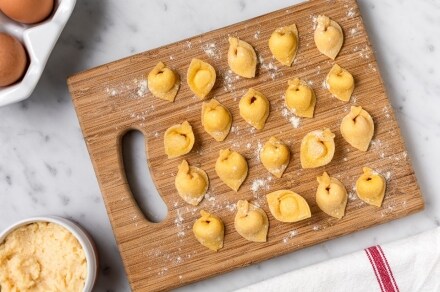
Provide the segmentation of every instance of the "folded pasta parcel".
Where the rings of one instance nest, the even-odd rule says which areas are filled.
[[[192,59],[189,67],[187,73],[187,83],[191,90],[195,95],[201,99],[205,99],[214,87],[216,80],[216,72],[213,66],[208,63],[203,61],[199,59]]]
[[[269,48],[273,56],[277,60],[282,64],[286,66],[291,66],[294,60],[297,53],[299,41],[298,31],[296,26],[297,25],[293,24],[288,26],[278,28],[272,33],[268,43],[269,44]]]
[[[230,44],[228,52],[228,63],[231,70],[236,74],[242,77],[249,78],[255,77],[257,63],[258,63],[256,54],[254,48],[248,43],[244,41],[234,37],[229,37],[229,44]]]
[[[174,125],[167,129],[164,135],[164,146],[165,152],[168,156],[168,158],[173,158],[181,156],[189,153],[192,149],[195,141],[195,137],[191,126],[187,120],[181,124]]]
[[[235,217],[234,224],[236,230],[241,236],[247,240],[255,242],[267,242],[267,235],[269,226],[269,222],[266,214],[263,209],[254,205],[250,203],[246,200],[239,200],[237,203],[237,212]]]
[[[209,180],[208,176],[204,170],[200,168],[191,165],[184,159],[178,167],[178,172],[175,178],[175,186],[177,190],[180,197],[186,202],[192,205],[196,206],[200,203],[207,191],[209,186]]]
[[[296,193],[292,191],[288,190],[280,190],[271,193],[266,196],[267,202],[269,206],[270,210],[272,214],[278,221],[285,222],[297,222],[311,217],[311,213],[310,208],[307,202],[303,197]]]
[[[248,174],[248,165],[246,160],[240,153],[233,151],[229,149],[220,150],[218,158],[215,165],[215,170],[220,179],[229,187],[233,190],[237,192],[240,187],[246,178]]]
[[[338,179],[329,176],[327,172],[324,172],[322,176],[318,176],[317,180],[319,184],[316,193],[316,201],[318,206],[322,211],[331,216],[340,219],[345,215],[345,209],[347,204],[348,198],[347,192],[345,187]]]
[[[197,219],[193,226],[193,232],[197,240],[204,246],[210,249],[210,250],[217,251],[223,247],[224,235],[224,224],[220,217],[209,213],[203,210],[200,211],[201,217]]]
[[[302,168],[314,168],[326,165],[332,161],[335,151],[335,144],[334,140],[335,136],[330,129],[326,128],[325,129],[313,131],[307,134],[303,139],[301,143],[300,156]]]
[[[180,78],[178,74],[174,71],[168,67],[162,62],[159,62],[148,75],[148,87],[150,91],[154,96],[167,101],[173,102],[178,92],[180,85]]]
[[[314,40],[317,48],[321,53],[334,60],[339,53],[342,47],[344,41],[344,37],[343,32],[341,27],[338,23],[327,16],[323,15],[319,15],[316,20],[316,28],[314,34]]]
[[[229,110],[223,105],[215,99],[212,99],[208,102],[204,102],[202,106],[202,113],[201,120],[205,131],[217,141],[221,142],[221,141],[225,140],[229,133],[232,125],[232,116]]]

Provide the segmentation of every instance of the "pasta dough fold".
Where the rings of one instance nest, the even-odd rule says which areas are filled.
[[[280,140],[275,137],[271,137],[264,145],[260,153],[260,159],[263,165],[270,173],[279,178],[281,178],[290,161],[290,151],[286,144],[285,144]]]
[[[363,173],[356,182],[356,191],[359,198],[368,204],[379,207],[381,206],[383,201],[386,189],[386,181],[384,177],[370,168],[364,166]]]
[[[232,123],[232,116],[229,110],[215,99],[212,99],[208,102],[204,102],[202,106],[202,116],[201,120],[205,131],[217,141],[222,141],[226,138],[230,131]]]
[[[240,99],[239,106],[240,116],[249,124],[259,130],[263,129],[270,112],[270,104],[267,98],[261,93],[257,91],[252,88],[250,88],[244,96]]]
[[[340,130],[343,137],[350,145],[362,151],[367,151],[374,134],[374,123],[372,118],[368,112],[361,107],[352,106],[349,114],[344,117],[341,123]]]
[[[324,212],[330,216],[340,219],[345,215],[345,210],[347,203],[348,198],[346,189],[344,185],[337,179],[329,176],[327,172],[324,172],[322,176],[318,176],[317,179],[318,183],[319,183],[316,194],[316,201],[319,208]]]
[[[215,84],[216,78],[216,72],[213,66],[208,63],[203,61],[199,59],[192,59],[189,67],[187,73],[187,82],[191,90],[195,95],[201,99],[205,99],[211,91]]]
[[[205,171],[198,167],[190,166],[186,160],[183,160],[178,168],[178,172],[175,178],[175,186],[177,190],[180,197],[186,202],[192,205],[197,206],[203,198],[207,191],[209,186],[209,180],[207,175]]]
[[[296,25],[292,24],[293,25],[278,28],[273,32],[269,40],[269,48],[275,59],[276,59],[282,64],[286,66],[291,66],[295,58],[297,53],[299,40],[298,35],[298,31]]]
[[[334,60],[339,53],[342,47],[344,39],[343,31],[339,24],[328,17],[320,14],[317,18],[317,25],[314,34],[314,39],[316,46],[321,53]]]
[[[167,129],[164,135],[164,146],[165,152],[168,156],[168,158],[173,158],[178,157],[184,155],[188,153],[192,150],[195,140],[194,134],[191,125],[186,121],[181,124],[174,125]]]
[[[148,80],[148,87],[150,91],[155,97],[172,102],[173,102],[176,96],[180,86],[180,78],[178,74],[166,66],[163,62],[159,62],[148,75],[147,82]]]
[[[220,217],[209,213],[203,210],[200,211],[201,217],[197,219],[193,226],[193,232],[197,240],[204,246],[214,251],[217,251],[223,247],[224,235],[224,224]]]
[[[323,130],[319,130],[313,131],[307,134],[303,139],[301,143],[300,156],[302,168],[316,168],[330,163],[333,158],[335,150],[335,146],[334,139],[335,135],[327,127]]]
[[[350,72],[336,64],[334,64],[332,68],[328,74],[326,78],[326,85],[331,94],[338,99],[347,103],[350,99],[355,87],[354,79]]]
[[[312,88],[310,88],[306,82],[296,78],[288,81],[288,87],[285,93],[285,103],[288,109],[297,116],[302,117],[312,118],[314,114],[314,111],[316,103],[316,96]]]
[[[228,64],[231,70],[236,74],[243,77],[247,78],[251,78],[255,77],[256,71],[257,61],[257,57],[254,48],[248,43],[237,38],[233,37],[229,37],[229,44],[230,44],[228,52]]]
[[[236,230],[241,236],[247,240],[255,242],[267,242],[267,235],[269,226],[269,222],[266,214],[264,210],[250,203],[246,200],[241,200],[237,202],[237,212],[235,217],[234,224]]]
[[[286,190],[280,190],[271,193],[266,196],[267,201],[271,212],[274,217],[278,220],[282,222],[297,222],[311,217],[311,212],[308,204],[304,198],[298,194],[292,191]]]
[[[243,182],[246,178],[248,173],[248,165],[246,159],[240,154],[238,152],[232,151],[229,149],[223,149],[225,150],[220,150],[218,158],[215,165],[215,170],[220,179],[229,187],[233,190],[237,192]]]

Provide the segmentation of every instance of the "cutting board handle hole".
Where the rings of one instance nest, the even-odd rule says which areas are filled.
[[[151,176],[146,157],[146,146],[144,134],[137,130],[131,130],[124,135],[122,139],[122,155],[126,178],[135,201],[147,220],[154,223],[162,222],[166,217],[168,212],[168,208],[155,187]]]

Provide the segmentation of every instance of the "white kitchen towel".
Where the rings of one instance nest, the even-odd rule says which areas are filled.
[[[405,291],[440,291],[440,227],[409,238],[384,245],[374,246],[352,254],[284,274],[238,290],[239,292],[278,291],[276,292],[293,291],[366,291],[370,292],[379,291],[386,292]]]

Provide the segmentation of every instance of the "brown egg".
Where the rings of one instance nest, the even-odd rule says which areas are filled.
[[[53,10],[54,4],[54,0],[0,0],[0,9],[5,15],[14,20],[26,24],[32,24],[40,22],[46,19],[50,15]]]
[[[24,74],[26,70],[27,64],[27,56],[25,50],[23,46],[16,38],[4,33],[0,33],[0,87],[4,87],[12,84],[18,81]]]

